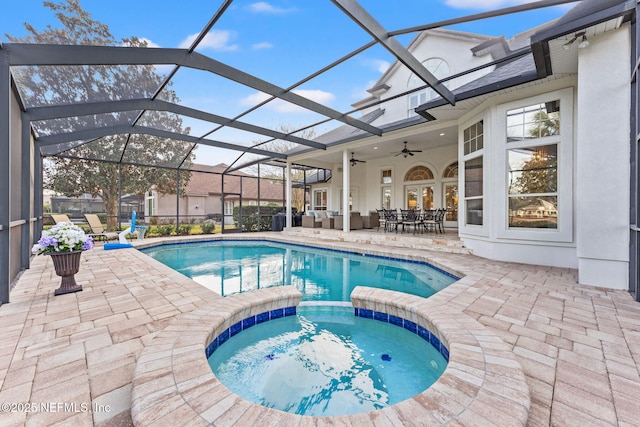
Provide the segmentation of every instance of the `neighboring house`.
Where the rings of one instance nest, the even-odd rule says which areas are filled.
[[[269,204],[284,205],[284,185],[264,178],[260,180],[258,198],[258,179],[248,174],[237,171],[230,175],[224,175],[224,187],[221,174],[229,167],[225,164],[220,164],[213,166],[194,164],[192,168],[191,176],[185,190],[185,195],[179,198],[179,215],[187,220],[193,219],[200,222],[208,216],[214,216],[218,219],[225,215],[225,224],[233,224],[232,216],[234,207],[240,206],[240,199],[242,194],[242,205],[265,205]],[[165,221],[176,217],[176,194],[160,194],[152,188],[147,193],[145,199],[145,217],[148,223],[154,217],[158,217],[160,221]],[[223,200],[223,190],[225,195]]]
[[[419,34],[407,48],[439,79],[501,59],[507,60],[448,81],[446,85],[456,96],[453,106],[429,89],[401,95],[422,83],[396,62],[369,91],[370,96],[354,105],[363,108],[361,120],[382,128],[383,136],[374,136],[345,125],[316,138],[332,147],[323,152],[306,150],[291,151],[290,162],[322,165],[333,172],[331,181],[312,185],[312,209],[342,210],[343,188],[348,184],[353,210],[368,211],[377,208],[447,208],[449,232],[457,232],[464,243],[476,255],[499,260],[579,269],[579,282],[628,290],[630,278],[630,248],[637,241],[635,229],[629,230],[637,212],[629,206],[635,198],[636,162],[635,134],[631,141],[631,125],[636,119],[637,98],[632,98],[637,76],[629,77],[637,62],[631,25],[636,6],[620,0],[582,1],[562,18],[508,40],[445,30],[430,30]],[[367,163],[348,164],[351,154]],[[403,141],[409,149],[422,151],[402,155]],[[396,97],[382,105],[375,102]]]

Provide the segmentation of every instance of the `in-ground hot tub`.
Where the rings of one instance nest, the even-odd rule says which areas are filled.
[[[431,331],[449,351],[449,364],[438,380],[425,391],[394,405],[364,413],[334,417],[341,424],[386,426],[411,425],[417,419],[427,425],[443,425],[453,421],[464,426],[480,422],[499,425],[525,425],[530,405],[529,391],[522,368],[503,341],[478,322],[435,298],[428,299],[386,290],[358,287],[351,294],[353,307],[405,319]],[[212,372],[205,355],[205,349],[226,330],[244,319],[266,312],[297,306],[302,296],[293,287],[275,287],[217,299],[209,305],[180,316],[147,344],[139,356],[134,374],[131,415],[135,425],[144,426],[153,424],[254,425],[260,424],[279,425],[315,425],[319,417],[292,414],[255,404],[231,392]]]
[[[264,313],[245,319],[226,330],[209,345],[206,351],[211,368],[218,379],[233,392],[246,399],[264,406],[295,414],[319,416],[339,416],[381,409],[410,398],[425,390],[439,378],[447,364],[448,351],[430,332],[410,321],[381,313],[347,307],[322,305],[285,308],[283,318],[276,312],[275,319],[271,319],[271,313]]]

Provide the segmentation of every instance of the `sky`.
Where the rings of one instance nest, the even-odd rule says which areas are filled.
[[[329,0],[235,0],[196,51],[285,88],[295,84],[314,72],[371,40],[370,36],[350,20]],[[107,25],[117,40],[133,36],[146,40],[150,47],[187,48],[220,6],[222,0],[80,0],[81,5],[97,20]],[[366,89],[378,80],[394,59],[386,50],[374,46],[327,73],[301,85],[296,90],[298,94],[343,112],[352,109],[351,105],[367,96]],[[397,2],[374,0],[360,0],[360,4],[389,31],[395,30],[528,2],[523,0],[404,0]],[[182,68],[173,79],[173,87],[180,99],[180,104],[232,118],[266,98],[264,94],[200,71]],[[456,30],[508,38],[561,16],[573,5],[564,5],[449,27]],[[7,42],[6,34],[16,37],[25,37],[24,23],[29,23],[38,30],[59,25],[51,10],[43,6],[42,0],[20,0],[3,3],[0,19],[0,41]],[[272,102],[240,119],[273,129],[296,128],[319,121],[324,117],[281,101]],[[209,138],[248,146],[268,138],[253,134],[225,130],[211,134]],[[197,161],[211,161],[212,155],[229,164],[237,153],[198,149]],[[190,126],[192,135],[201,136],[214,129],[215,125],[184,117],[185,125]],[[315,133],[323,133],[338,124],[331,123],[317,127]],[[397,37],[405,47],[415,35]],[[172,67],[163,65],[157,71],[166,73]]]

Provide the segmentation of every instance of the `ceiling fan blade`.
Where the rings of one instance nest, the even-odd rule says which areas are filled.
[[[415,152],[419,153],[423,151],[421,150],[410,150],[410,151],[415,153]]]
[[[395,154],[394,157],[397,156],[404,154],[405,153],[402,152]]]
[[[414,156],[414,153],[411,151],[410,151],[407,153],[411,156]]]

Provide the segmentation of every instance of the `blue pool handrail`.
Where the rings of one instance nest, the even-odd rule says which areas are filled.
[[[133,245],[127,241],[126,236],[127,234],[131,234],[135,231],[139,240],[144,240],[144,234],[148,227],[146,226],[136,225],[136,211],[134,210],[131,217],[131,223],[129,227],[123,231],[119,233],[119,243],[115,244],[105,244],[104,247],[105,250],[114,249],[125,248],[129,248]]]

